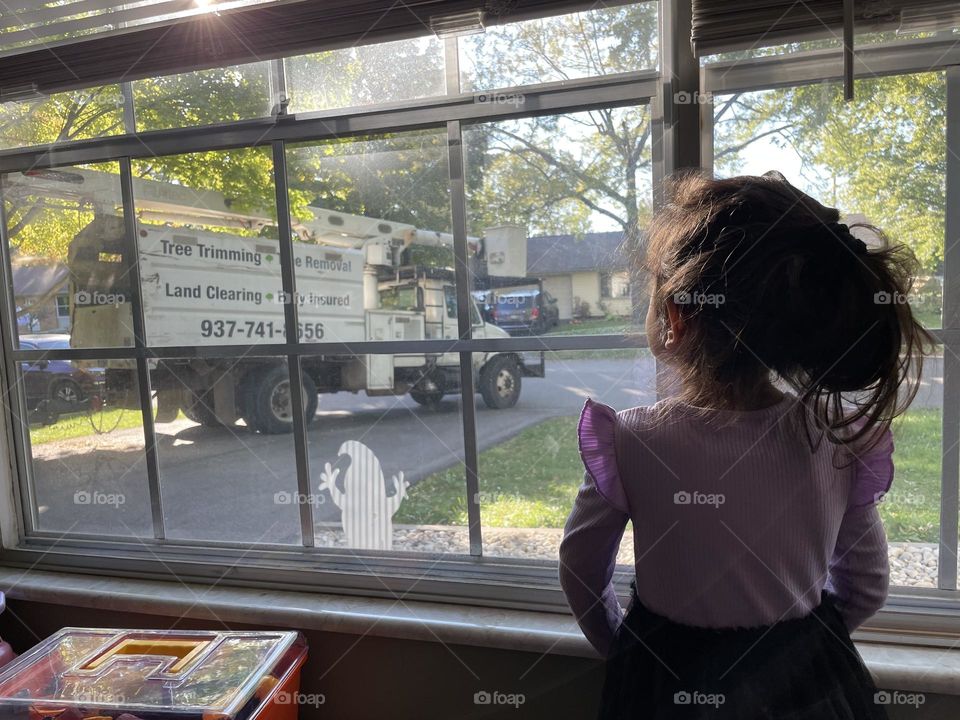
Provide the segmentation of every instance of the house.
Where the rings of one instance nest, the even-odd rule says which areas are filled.
[[[609,315],[627,317],[631,315],[631,293],[628,257],[622,252],[623,232],[592,232],[581,235],[567,234],[529,237],[527,248],[527,276],[542,278],[543,288],[557,299],[561,320],[584,317],[597,317]]]
[[[13,285],[18,324],[22,332],[70,331],[70,307],[68,291],[69,270],[64,264],[44,258],[14,255],[11,259]]]

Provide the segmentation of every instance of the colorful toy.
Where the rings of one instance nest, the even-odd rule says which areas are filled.
[[[65,628],[0,670],[0,716],[5,720],[297,720],[300,670],[306,656],[306,644],[301,634],[294,632],[231,632],[124,630]]]

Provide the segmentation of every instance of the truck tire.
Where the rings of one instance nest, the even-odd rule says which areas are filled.
[[[413,390],[409,394],[412,399],[420,405],[428,408],[429,409],[437,409],[443,398],[443,393],[438,391],[434,392],[424,392]]]
[[[293,411],[290,393],[289,375],[286,367],[272,367],[257,375],[257,381],[251,384],[250,408],[254,428],[264,434],[279,434],[293,432]],[[304,407],[305,419],[308,424],[313,420],[318,406],[318,399],[316,385],[308,375],[302,374],[301,381],[304,398]]]
[[[184,415],[190,420],[206,427],[222,427],[223,423],[217,418],[213,408],[213,392],[209,390],[199,395],[195,393],[190,393],[190,401],[188,405],[183,408]]]
[[[481,369],[479,381],[479,389],[485,403],[490,409],[506,409],[515,406],[520,396],[521,386],[521,376],[519,368],[515,360],[507,355],[497,355],[492,359]]]

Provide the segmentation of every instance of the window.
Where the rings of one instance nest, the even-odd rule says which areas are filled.
[[[778,168],[799,188],[842,210],[844,222],[879,226],[893,242],[905,242],[915,253],[921,267],[909,301],[919,319],[929,328],[939,328],[942,324],[944,288],[952,279],[944,275],[944,244],[947,201],[947,76],[944,70],[857,80],[855,100],[845,103],[838,83],[818,83],[774,89],[720,94],[712,97],[715,171],[722,174],[758,174]],[[950,443],[944,435],[944,356],[955,352],[949,344],[937,346],[924,367],[925,382],[907,413],[894,424],[896,480],[880,508],[890,545],[892,585],[937,588],[956,571],[939,568],[939,561],[955,545],[956,528],[941,526],[941,484],[947,482],[943,448]],[[878,241],[870,232],[862,231],[867,243]]]
[[[359,106],[383,105],[441,95],[445,93],[443,44],[435,36],[368,45],[362,45],[290,58],[285,62],[290,96],[290,112],[320,111]]]
[[[697,146],[717,175],[765,171],[773,164],[796,183],[912,245],[923,264],[911,300],[940,342],[920,393],[896,431],[898,482],[881,508],[891,540],[894,581],[950,605],[957,601],[958,508],[952,490],[960,467],[956,438],[959,359],[951,297],[959,278],[946,236],[957,235],[948,188],[960,187],[960,149],[947,147],[960,55],[930,38],[876,39],[857,52],[881,74],[858,79],[854,103],[841,101],[837,53],[800,47],[735,61],[714,58],[702,64],[703,87],[678,88],[677,104],[701,90],[699,135],[661,103],[664,78],[681,78],[657,33],[671,4],[641,1],[512,22],[509,15],[491,16],[482,35],[410,38],[44,96],[4,97],[0,113],[1,269],[11,293],[0,300],[4,370],[15,400],[2,417],[14,428],[19,508],[20,544],[1,553],[36,567],[50,566],[49,550],[81,567],[162,575],[174,560],[199,579],[250,581],[364,594],[402,592],[416,597],[565,610],[555,573],[562,523],[582,477],[575,441],[576,417],[586,395],[621,408],[656,400],[658,373],[642,332],[648,283],[636,266],[661,181],[675,169],[677,149]],[[461,313],[470,313],[469,335],[460,336]],[[627,568],[633,551],[626,542],[619,558]]]
[[[638,308],[645,313],[645,300],[641,298],[606,309],[598,268],[635,265],[636,255],[642,247],[642,230],[652,211],[653,158],[650,137],[651,114],[646,106],[595,109],[591,111],[472,125],[466,132],[468,218],[470,234],[488,237],[487,244],[495,244],[496,256],[488,249],[488,269],[513,280],[474,274],[475,289],[488,289],[494,279],[501,295],[511,283],[517,290],[538,282],[558,300],[543,315],[520,317],[519,308],[500,314],[508,331],[563,334],[617,333],[634,326]],[[511,258],[510,247],[526,235],[526,257]],[[561,145],[554,141],[559,135],[566,138]],[[578,327],[565,324],[576,319]]]
[[[458,40],[462,89],[471,92],[653,69],[658,67],[658,2],[642,2],[631,4],[595,7],[581,12],[487,27],[484,33],[463,37]]]

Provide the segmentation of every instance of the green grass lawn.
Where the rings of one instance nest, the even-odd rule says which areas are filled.
[[[894,423],[895,461],[896,471],[891,491],[879,507],[890,541],[914,541],[937,542],[939,530],[939,508],[941,461],[941,413],[938,408],[910,410]]]
[[[577,417],[562,417],[548,420],[524,431],[512,439],[488,449],[480,454],[480,482],[482,514],[484,526],[533,528],[542,527],[562,527],[576,494],[582,473],[576,442]],[[467,525],[467,512],[463,468],[459,466],[431,475],[413,487],[394,518],[395,522],[409,524]]]
[[[643,329],[632,325],[627,318],[617,318],[615,319],[602,319],[588,320],[576,323],[564,323],[546,333],[548,335],[557,336],[608,334],[620,334],[630,331],[639,331]]]
[[[94,427],[101,428],[106,431],[136,428],[142,426],[142,420],[141,413],[136,410],[108,410],[89,416],[85,413],[80,413],[67,416],[62,416],[53,424],[32,426],[30,432],[31,444],[35,446],[50,442],[66,440],[96,434]]]
[[[548,420],[522,432],[514,438],[482,452],[480,456],[481,510],[484,525],[489,527],[562,528],[575,497],[583,472],[576,445],[576,417],[563,417]],[[894,487],[880,508],[890,541],[936,541],[938,532],[940,467],[940,412],[936,409],[919,409],[910,412],[895,425],[896,461],[897,470]],[[397,523],[412,524],[465,525],[467,521],[463,470],[459,466],[431,475],[413,487],[394,519]]]

